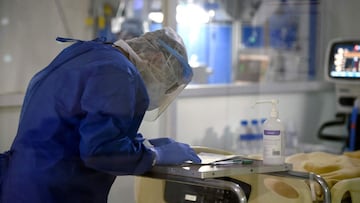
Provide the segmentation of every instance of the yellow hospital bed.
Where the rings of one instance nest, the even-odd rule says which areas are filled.
[[[324,178],[328,185],[330,189],[331,197],[333,203],[339,203],[343,201],[356,203],[360,201],[360,151],[356,151],[354,152],[346,152],[340,155],[322,152],[300,153],[287,157],[286,161],[294,166],[292,170],[299,171],[310,172],[315,173],[319,175]],[[321,195],[319,191],[317,191],[317,196]]]

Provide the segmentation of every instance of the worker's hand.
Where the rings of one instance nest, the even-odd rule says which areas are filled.
[[[187,161],[191,161],[194,163],[201,163],[201,159],[197,156],[196,152],[187,144],[182,143],[173,141],[174,142],[160,146],[154,148],[154,150],[156,154],[156,165],[178,165],[183,163]]]
[[[174,143],[175,141],[173,139],[164,137],[165,138],[159,138],[151,139],[147,140],[155,147],[161,146],[167,144]]]

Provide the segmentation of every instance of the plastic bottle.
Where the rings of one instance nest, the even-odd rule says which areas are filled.
[[[230,152],[234,150],[233,143],[234,145],[233,140],[233,136],[234,138],[233,132],[231,132],[231,130],[230,126],[226,125],[223,131],[223,133],[221,137],[221,138],[223,145],[222,149],[223,149]]]
[[[258,154],[262,152],[261,144],[262,140],[262,133],[260,128],[259,123],[257,119],[252,119],[251,122],[251,129],[252,135],[251,133],[252,141],[253,143],[251,144],[252,148],[251,153],[256,154]]]
[[[240,125],[237,131],[237,136],[238,134],[236,141],[236,152],[241,155],[247,155],[251,152],[249,152],[250,147],[249,146],[251,130],[248,124],[248,121],[246,120],[241,120],[240,123]]]
[[[263,101],[257,101],[256,104],[264,103],[268,103],[272,104],[272,108],[269,119],[268,117],[263,125],[263,163],[267,165],[279,165],[284,164],[285,154],[285,140],[284,127],[282,123],[279,118],[279,114],[277,108],[278,100],[265,100]]]
[[[286,123],[286,131],[285,129],[286,135],[286,145],[285,147],[286,155],[291,155],[296,153],[297,152],[298,144],[298,138],[294,123],[290,121]]]
[[[222,147],[221,146],[219,143],[218,135],[215,131],[213,127],[210,127],[206,129],[205,136],[203,138],[202,144],[207,147],[218,148]]]

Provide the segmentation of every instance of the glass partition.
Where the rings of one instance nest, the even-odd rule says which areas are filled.
[[[174,19],[176,24],[170,26],[175,27],[184,40],[188,52],[189,60],[195,74],[192,84],[236,84],[310,81],[317,78],[317,68],[316,54],[318,42],[317,38],[319,31],[319,13],[320,0],[297,0],[293,1],[283,0],[273,0],[269,1],[257,0],[229,0],[225,1],[215,0],[188,0],[166,1],[154,0],[150,1],[138,0],[131,1],[120,1],[118,9],[111,21],[113,34],[119,33],[121,25],[128,25],[128,29],[135,29],[136,25],[128,23],[135,18],[143,25],[143,31],[149,31],[161,28],[165,20]],[[172,6],[175,14],[165,11]],[[105,34],[99,32],[96,34]]]
[[[31,76],[45,66],[64,46],[54,43],[57,36],[88,40],[98,37],[104,37],[109,41],[114,41],[120,38],[125,39],[137,36],[147,31],[155,30],[165,26],[170,26],[176,29],[183,38],[188,51],[189,61],[194,71],[194,76],[192,84],[210,85],[229,84],[252,84],[282,82],[297,82],[310,81],[319,78],[318,44],[320,4],[320,0],[228,0],[85,0],[74,3],[70,1],[61,1],[47,2],[37,7],[30,3],[20,3],[6,0],[0,2],[1,18],[0,43],[5,46],[1,46],[0,75],[1,93],[14,92],[24,92]],[[20,48],[19,44],[33,49],[32,53]]]

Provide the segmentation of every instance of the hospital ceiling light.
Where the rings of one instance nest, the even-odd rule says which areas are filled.
[[[164,16],[162,12],[150,12],[148,16],[148,18],[152,21],[156,23],[162,23],[163,21]]]
[[[177,6],[176,11],[176,17],[177,23],[194,24],[196,24],[209,23],[211,16],[209,15],[214,15],[214,13],[208,12],[205,9],[198,5],[191,3],[187,4],[182,4]]]

